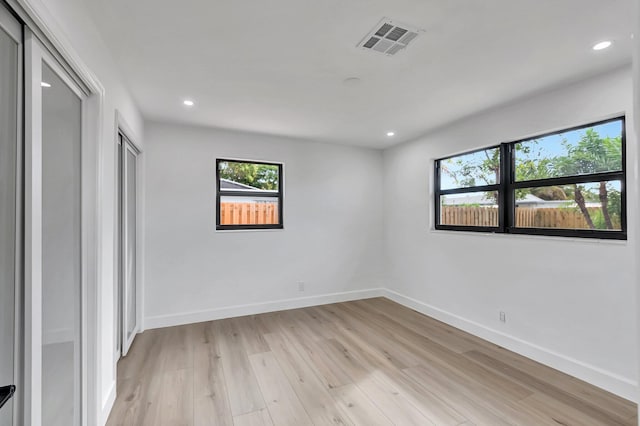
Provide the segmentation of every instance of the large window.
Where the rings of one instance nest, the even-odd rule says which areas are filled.
[[[249,229],[283,229],[283,199],[282,176],[282,164],[238,160],[216,159],[217,169],[216,178],[217,194],[216,201],[217,211],[216,228],[220,230]]]
[[[625,118],[621,117],[509,143],[435,161],[435,195],[436,229],[548,235],[618,239],[626,239],[625,152]]]

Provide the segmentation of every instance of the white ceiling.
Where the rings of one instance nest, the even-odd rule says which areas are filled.
[[[206,0],[85,0],[145,117],[152,119],[234,129],[379,148],[417,137],[435,127],[476,112],[566,82],[577,80],[631,62],[632,0]],[[357,44],[384,16],[425,30],[405,51],[391,57],[355,48]],[[613,48],[598,52],[591,50],[592,44],[605,39],[614,40]],[[184,98],[193,98],[197,105],[189,110],[181,104]],[[343,79],[359,76],[361,84],[345,85]],[[390,129],[397,133],[393,139],[385,135]]]

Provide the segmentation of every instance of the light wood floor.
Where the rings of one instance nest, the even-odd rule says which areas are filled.
[[[148,331],[138,336],[129,355],[119,363],[118,396],[108,425],[327,425],[331,424],[386,425],[637,425],[636,405],[599,389],[384,299],[364,300]]]

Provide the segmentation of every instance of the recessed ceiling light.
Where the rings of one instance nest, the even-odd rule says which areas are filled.
[[[613,42],[609,41],[603,41],[598,43],[593,46],[593,50],[597,50],[596,51],[605,49],[611,46]]]
[[[43,81],[42,83],[41,81],[41,87],[48,88],[52,87],[50,86],[52,85],[48,83]]]
[[[185,100],[184,99],[183,104],[186,106],[190,107],[194,106],[194,101],[190,100]]]
[[[396,133],[392,131],[390,131],[385,134],[389,137],[393,137],[395,134]]]

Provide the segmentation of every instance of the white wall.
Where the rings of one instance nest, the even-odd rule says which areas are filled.
[[[98,360],[98,391],[97,424],[103,424],[115,397],[116,371],[114,328],[115,315],[114,292],[114,253],[115,173],[116,110],[134,134],[130,135],[138,144],[142,146],[143,121],[139,111],[128,90],[122,82],[121,74],[110,55],[90,16],[83,0],[17,0],[22,6],[33,9],[61,42],[94,74],[105,90],[101,127],[102,138],[98,142],[102,161],[100,165],[100,181],[98,230],[100,243],[98,265],[99,274],[97,283],[99,301],[98,312],[99,317],[97,327],[99,335]]]
[[[386,285],[396,292],[393,297],[445,321],[627,397],[635,399],[637,375],[635,277],[637,212],[637,155],[631,91],[632,81],[630,69],[626,68],[590,80],[549,92],[459,121],[412,142],[386,150],[384,155]],[[629,241],[615,242],[547,237],[461,233],[433,230],[433,160],[440,157],[609,117],[621,113],[627,113]],[[499,322],[499,311],[506,311],[507,323]]]
[[[382,284],[382,173],[382,155],[380,151],[303,141],[252,134],[147,122],[145,129],[146,136],[145,297],[145,325],[149,328],[197,321],[350,297],[359,298],[372,293],[361,292],[329,297],[323,295],[379,288]],[[215,162],[216,158],[235,158],[284,162],[284,230],[268,231],[215,231]],[[298,281],[305,281],[306,291],[298,292]],[[284,299],[311,297],[311,299],[283,302]]]

